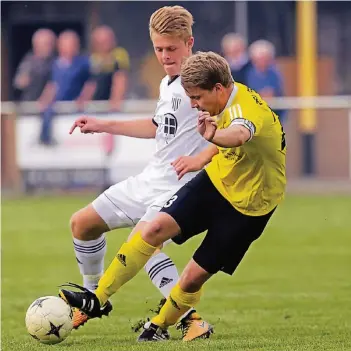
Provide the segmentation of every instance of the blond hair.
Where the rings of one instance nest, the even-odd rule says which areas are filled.
[[[187,10],[181,6],[166,6],[159,9],[153,13],[150,19],[149,26],[150,38],[155,33],[162,35],[169,35],[176,36],[186,41],[192,36],[192,26],[194,22],[192,14]]]
[[[181,83],[185,88],[198,87],[207,90],[212,90],[217,83],[219,83],[225,87],[229,87],[233,80],[229,66],[226,60],[221,56],[211,51],[209,52],[198,52],[185,60],[181,69]]]

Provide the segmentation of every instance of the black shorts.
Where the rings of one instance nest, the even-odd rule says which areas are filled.
[[[203,269],[212,274],[216,273],[220,270],[228,274],[233,274],[235,270],[253,241],[260,237],[264,229],[274,210],[267,214],[262,216],[251,216],[245,215],[236,210],[218,191],[213,184],[204,170],[179,190],[164,206],[161,211],[167,213],[173,217],[181,228],[181,233],[172,239],[176,244],[182,244],[192,237],[207,230],[208,231],[203,241],[194,254],[193,258]]]

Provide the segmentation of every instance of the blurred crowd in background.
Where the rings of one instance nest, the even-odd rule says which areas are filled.
[[[58,101],[75,101],[80,110],[84,110],[84,104],[92,100],[109,100],[111,110],[116,111],[120,109],[127,87],[129,64],[129,56],[126,50],[116,45],[116,39],[113,30],[107,26],[100,26],[91,33],[91,42],[92,52],[87,55],[82,53],[80,39],[77,33],[71,30],[65,30],[58,37],[49,29],[40,29],[35,32],[32,38],[32,50],[26,54],[18,66],[13,82],[14,88],[20,91],[20,101],[37,101],[42,112],[43,123],[39,141],[45,145],[54,145],[55,141],[52,137],[52,120],[55,114],[53,105]]]
[[[75,101],[79,110],[84,110],[84,105],[91,101],[109,100],[111,111],[119,111],[121,107],[128,85],[128,73],[130,69],[130,61],[128,52],[125,48],[118,46],[115,33],[110,27],[103,25],[93,29],[90,40],[92,51],[87,54],[82,52],[80,39],[77,33],[71,30],[66,30],[60,33],[58,37],[50,29],[42,28],[37,30],[32,37],[32,50],[25,55],[18,66],[13,82],[13,87],[20,92],[19,97],[20,101],[36,101],[40,107],[43,122],[40,137],[40,142],[45,145],[54,145],[55,141],[52,137],[51,127],[54,114],[54,104],[58,101]],[[257,40],[248,46],[245,38],[236,33],[228,33],[223,38],[221,42],[222,53],[229,63],[234,80],[247,85],[261,94],[262,97],[270,97],[283,96],[283,86],[282,77],[275,63],[275,46],[267,40]],[[280,111],[282,120],[284,112]]]
[[[8,94],[8,99],[18,101],[37,101],[43,122],[39,142],[44,145],[55,145],[51,126],[55,114],[54,109],[56,101],[75,101],[78,111],[83,111],[86,104],[91,101],[108,101],[109,111],[121,111],[124,99],[157,99],[159,83],[164,74],[154,55],[148,31],[148,21],[152,12],[167,3],[153,1],[139,2],[16,2],[3,2],[2,9],[3,46],[9,45],[8,64]],[[236,2],[178,2],[193,13],[195,21],[194,31],[195,41],[195,50],[211,50],[221,53],[228,61],[235,81],[246,84],[265,98],[296,95],[294,68],[296,61],[296,44],[298,29],[296,22],[296,2],[245,2],[245,11],[241,13],[242,7]],[[351,61],[351,10],[347,5],[337,2],[318,2],[317,8],[318,22],[316,37],[318,52],[317,70],[322,71],[319,94],[346,94],[350,92],[351,68],[343,63]],[[276,111],[284,124],[287,115],[285,111]],[[331,58],[325,67],[322,61],[326,57]],[[20,37],[21,45],[17,45]]]
[[[99,148],[89,144],[91,139],[68,138],[66,122],[85,112],[103,118],[137,118],[141,115],[151,115],[159,94],[159,84],[165,73],[155,57],[149,34],[148,25],[151,14],[161,6],[178,4],[187,8],[194,16],[193,34],[195,38],[194,51],[214,51],[223,55],[229,63],[234,80],[247,85],[262,95],[279,115],[287,135],[289,150],[287,169],[289,177],[317,175],[323,177],[351,177],[351,113],[350,104],[351,82],[351,7],[348,1],[310,1],[100,1],[1,1],[1,74],[2,124],[1,141],[3,178],[9,187],[19,185],[19,173],[31,188],[35,184],[43,185],[43,179],[54,181],[51,171],[58,172],[57,179],[99,179],[100,175],[90,170],[105,172],[101,165],[106,165],[105,156],[114,151],[113,167],[126,169],[121,149],[123,139],[102,135],[101,142],[102,155],[98,154]],[[68,172],[69,167],[79,168],[71,156],[89,153],[87,174],[79,173],[79,177]],[[309,108],[303,106],[308,97],[317,97]],[[91,154],[95,151],[97,157],[93,163]],[[94,137],[96,144],[101,140]]]

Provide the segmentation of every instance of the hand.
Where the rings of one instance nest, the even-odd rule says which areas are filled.
[[[210,114],[206,111],[200,111],[198,119],[198,122],[197,127],[199,132],[206,140],[211,141],[212,141],[217,129],[217,124],[215,118],[211,117]]]
[[[204,165],[198,156],[181,156],[171,163],[171,164],[174,168],[178,176],[178,180],[179,180],[187,173],[200,170],[202,169]]]
[[[70,129],[69,134],[72,134],[74,130],[78,127],[80,128],[81,133],[87,134],[92,133],[90,134],[97,133],[101,133],[102,131],[101,127],[102,123],[101,121],[96,118],[84,116],[82,116],[75,120],[75,121]]]
[[[20,75],[16,80],[17,87],[20,89],[23,89],[27,87],[30,83],[30,78],[29,74],[24,73]]]

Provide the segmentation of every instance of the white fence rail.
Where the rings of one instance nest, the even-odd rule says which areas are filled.
[[[113,181],[118,181],[141,170],[153,153],[154,147],[153,140],[146,141],[123,137],[115,137],[112,154],[107,156],[104,150],[106,142],[106,134],[100,137],[83,135],[77,133],[68,137],[68,131],[75,118],[81,113],[74,102],[60,102],[55,105],[57,116],[54,120],[54,136],[58,142],[55,148],[42,147],[36,142],[38,133],[40,128],[39,107],[37,103],[33,102],[15,103],[11,102],[1,102],[1,115],[16,116],[17,120],[15,124],[16,142],[16,162],[24,180],[29,187],[71,184],[75,185],[80,183],[91,184],[95,183],[108,172]],[[270,99],[268,102],[273,109],[284,109],[294,111],[303,109],[330,110],[344,110],[343,115],[347,112],[348,120],[346,125],[344,118],[342,128],[348,131],[348,142],[344,139],[343,150],[348,147],[347,154],[348,165],[346,168],[347,176],[351,181],[351,96],[320,96],[318,97],[287,97]],[[152,116],[157,102],[153,100],[126,100],[120,112],[110,112],[108,101],[91,102],[84,108],[84,113],[97,114],[102,118],[120,119],[125,118],[136,118]],[[330,129],[330,133],[335,133],[334,129]]]
[[[288,97],[274,98],[267,100],[270,106],[274,109],[282,109],[293,110],[310,108],[315,109],[351,109],[351,96],[319,96],[315,97]],[[23,102],[19,103],[7,102],[1,102],[1,113],[6,114],[16,113],[23,114],[37,114],[39,111],[39,105],[35,102]],[[126,100],[124,104],[121,112],[128,113],[151,113],[154,111],[157,101],[155,100]],[[105,101],[94,101],[87,104],[84,111],[88,113],[105,113],[109,111],[109,103]],[[77,105],[73,102],[58,102],[55,106],[56,113],[76,113],[78,110]]]

